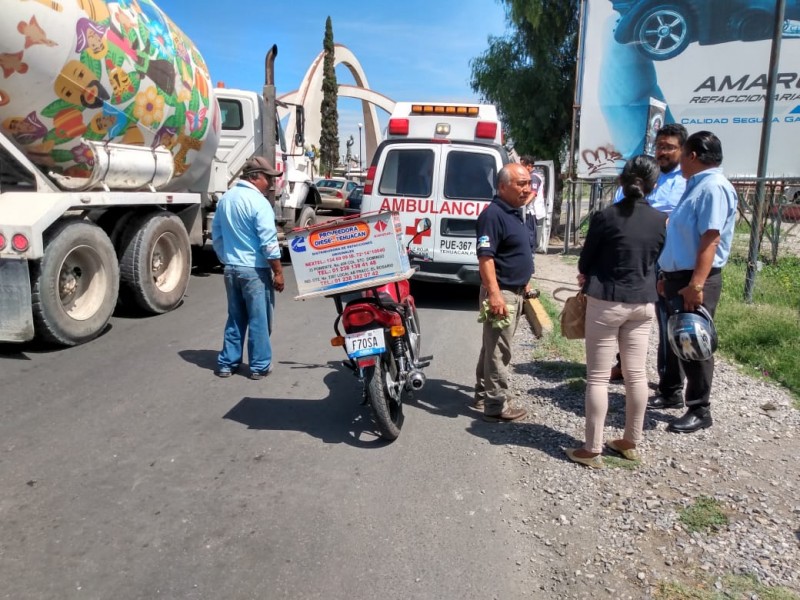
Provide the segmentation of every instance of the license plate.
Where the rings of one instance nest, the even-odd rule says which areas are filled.
[[[355,333],[345,335],[345,347],[348,357],[355,358],[383,353],[386,350],[384,332],[382,328]]]
[[[441,254],[473,254],[473,240],[454,239],[441,239],[439,250]]]

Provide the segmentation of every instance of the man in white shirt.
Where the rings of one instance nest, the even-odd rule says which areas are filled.
[[[544,223],[547,212],[546,205],[546,196],[544,188],[544,177],[540,174],[535,166],[535,158],[529,155],[520,156],[520,162],[528,171],[531,177],[531,188],[533,196],[533,200],[528,204],[526,209],[528,213],[533,215],[536,222],[537,239],[536,240],[536,248],[540,247],[542,242],[541,238],[544,230]]]

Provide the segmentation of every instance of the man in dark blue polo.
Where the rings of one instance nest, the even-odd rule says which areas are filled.
[[[480,215],[477,222],[477,252],[482,285],[479,298],[482,306],[486,305],[481,348],[476,371],[475,399],[473,407],[484,411],[484,419],[491,422],[520,420],[527,415],[527,410],[510,405],[508,394],[508,368],[512,355],[512,341],[522,309],[523,298],[530,290],[530,279],[534,271],[533,256],[536,240],[536,226],[533,218],[526,215],[525,206],[531,199],[531,177],[527,169],[520,164],[514,163],[505,166],[499,173],[497,183],[498,192],[489,205]]]

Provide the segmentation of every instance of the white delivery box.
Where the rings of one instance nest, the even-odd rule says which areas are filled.
[[[291,260],[298,288],[298,299],[345,293],[376,286],[410,277],[414,271],[410,266],[406,249],[403,244],[399,214],[395,212],[380,212],[346,218],[292,231],[287,236]]]

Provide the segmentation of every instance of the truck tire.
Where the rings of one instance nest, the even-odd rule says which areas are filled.
[[[307,205],[302,208],[297,224],[297,226],[302,228],[312,226],[317,224],[317,219],[316,212],[313,206]]]
[[[165,210],[140,216],[132,221],[120,247],[121,298],[126,306],[130,303],[151,314],[161,314],[174,309],[182,300],[188,286],[191,269],[191,247],[187,232],[180,218]]]
[[[104,330],[115,308],[119,289],[119,267],[113,245],[105,232],[94,224],[79,220],[68,220],[57,225],[44,235],[45,249],[43,258],[32,269],[32,305],[37,337],[46,342],[66,346],[74,346],[94,339]]]

